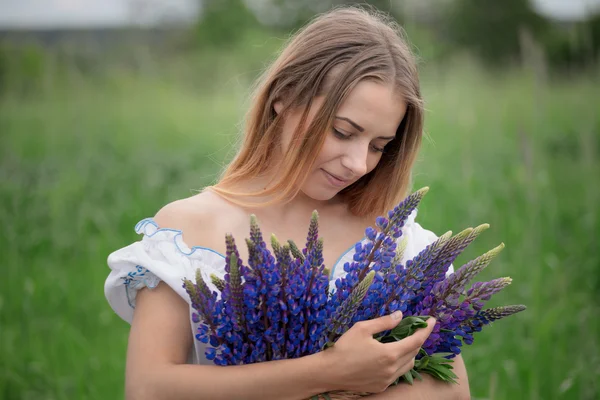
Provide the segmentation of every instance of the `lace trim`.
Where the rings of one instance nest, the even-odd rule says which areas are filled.
[[[224,259],[227,257],[214,249],[201,246],[194,246],[190,248],[183,240],[183,232],[180,230],[169,228],[162,228],[155,222],[153,218],[145,218],[137,223],[135,229],[136,233],[141,234],[149,238],[151,238],[160,233],[164,232],[173,233],[173,242],[177,250],[181,253],[187,256],[192,257],[197,250],[204,250],[218,255]]]
[[[125,277],[121,277],[125,286],[128,302],[131,308],[135,308],[135,298],[138,290],[144,287],[148,287],[150,289],[154,289],[160,282],[162,280],[149,270],[146,268],[136,264],[136,271],[130,271]]]

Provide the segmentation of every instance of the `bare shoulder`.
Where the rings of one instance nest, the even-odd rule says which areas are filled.
[[[182,231],[184,240],[188,246],[198,245],[215,248],[214,238],[223,236],[223,232],[236,223],[243,214],[234,206],[209,190],[206,190],[193,196],[168,203],[155,214],[154,220],[159,227],[174,229]]]

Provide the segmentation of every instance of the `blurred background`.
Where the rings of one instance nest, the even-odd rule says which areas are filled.
[[[125,353],[129,326],[114,314],[104,298],[103,285],[109,271],[105,261],[109,253],[136,240],[134,225],[169,202],[189,195],[214,181],[223,165],[233,156],[252,80],[273,60],[286,38],[312,16],[344,1],[311,0],[0,0],[0,271],[0,399],[123,399]],[[487,304],[526,304],[529,310],[488,327],[463,351],[474,399],[600,399],[600,78],[600,0],[587,0],[389,0],[368,2],[394,16],[403,25],[421,60],[422,85],[426,104],[426,139],[415,170],[415,188],[430,186],[430,192],[420,205],[419,223],[439,234],[485,223],[492,226],[457,259],[457,267],[504,241],[506,248],[482,274],[482,280],[511,275],[513,284]]]

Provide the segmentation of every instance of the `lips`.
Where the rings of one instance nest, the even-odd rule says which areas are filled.
[[[336,184],[339,185],[344,185],[346,184],[351,180],[347,179],[343,179],[339,177],[336,175],[332,174],[327,171],[326,171],[323,169],[324,172],[337,180]]]
[[[343,179],[338,176],[333,174],[326,171],[329,174],[335,178],[343,182],[347,182],[348,181],[347,179]]]

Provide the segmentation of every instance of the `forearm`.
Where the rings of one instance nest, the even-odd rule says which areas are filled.
[[[436,379],[427,374],[422,374],[423,381],[415,380],[412,386],[404,382],[397,385],[389,387],[385,392],[366,397],[370,400],[462,400],[469,399],[469,390],[460,384],[455,384],[443,382]]]
[[[164,399],[175,400],[259,400],[301,400],[331,390],[327,373],[332,367],[320,352],[306,357],[235,366],[189,365],[190,364],[166,366],[152,371],[152,375],[140,380],[147,383],[133,395],[127,396],[128,400],[160,400]]]
[[[430,374],[422,373],[423,381],[415,380],[412,386],[404,382],[398,385],[389,387],[385,392],[367,397],[371,400],[466,400],[470,399],[469,379],[464,361],[462,356],[459,355],[454,358],[453,365],[453,371],[456,375],[457,384],[443,382],[434,378]]]

